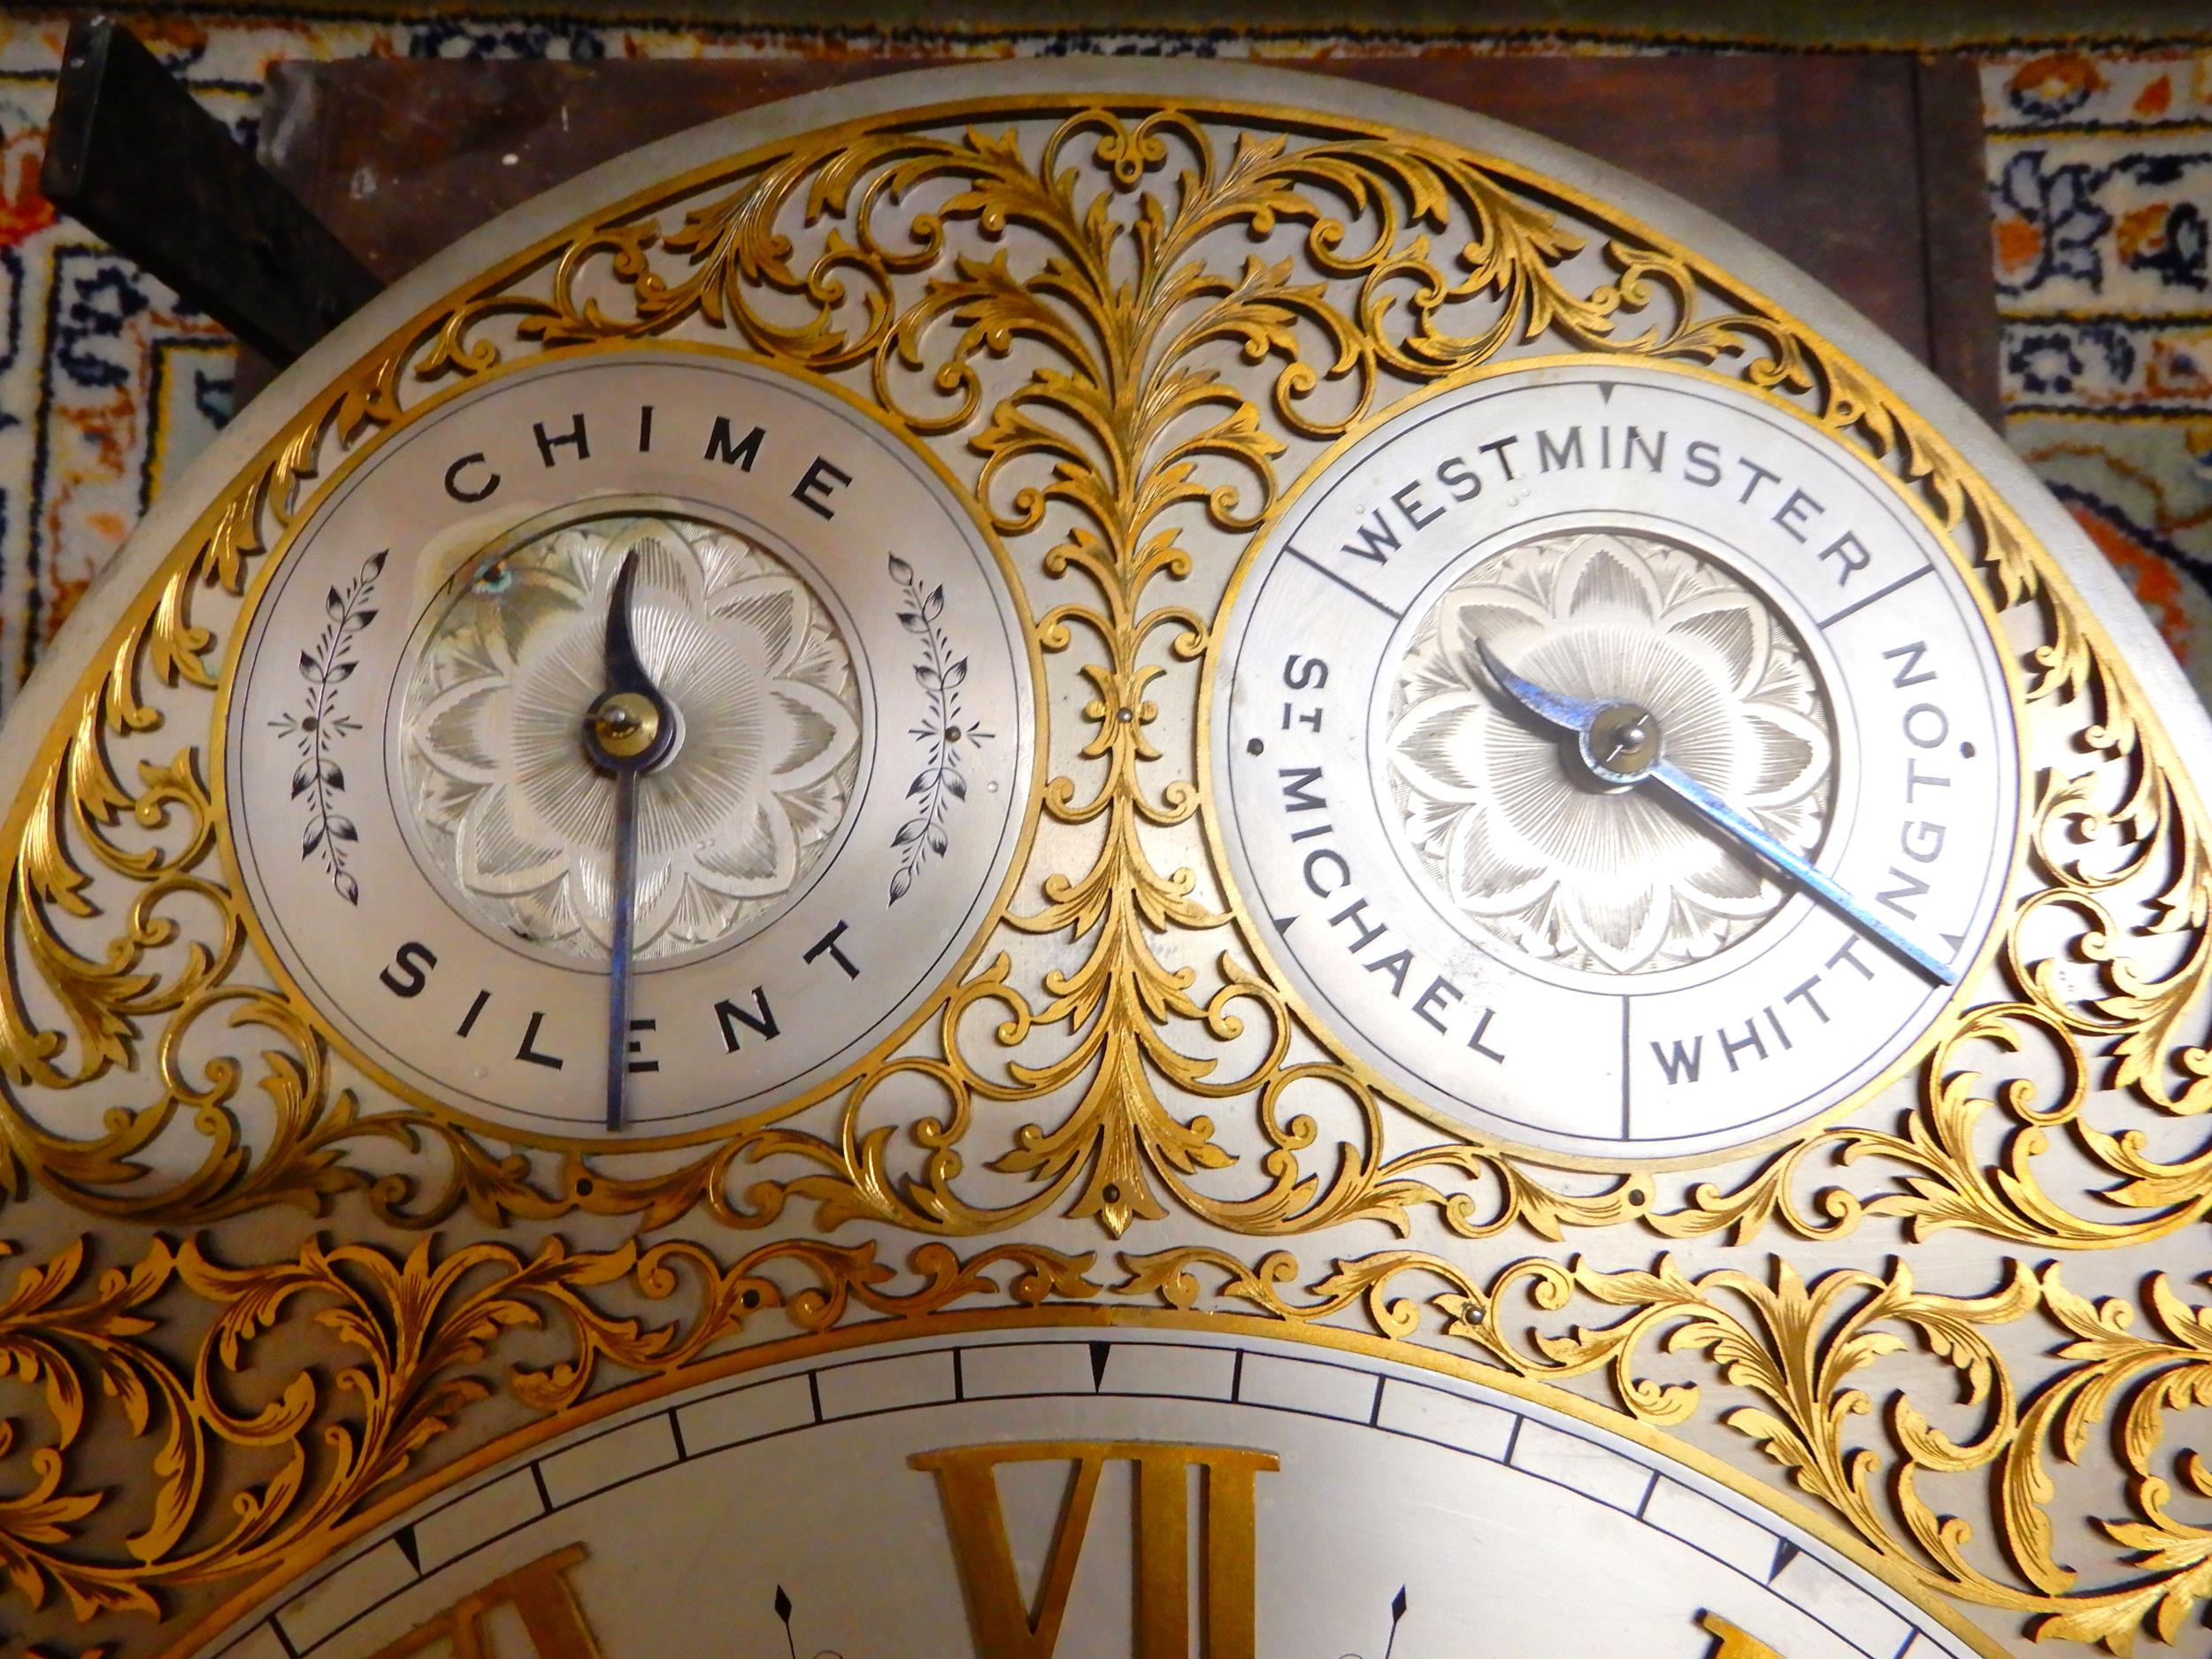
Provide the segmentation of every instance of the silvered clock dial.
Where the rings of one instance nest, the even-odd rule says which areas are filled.
[[[732,356],[662,349],[526,369],[467,389],[351,464],[301,526],[250,600],[229,687],[221,763],[238,829],[231,846],[265,945],[364,1062],[403,1092],[534,1135],[687,1132],[804,1093],[864,1056],[947,975],[1003,883],[1025,823],[1032,673],[1013,591],[972,511],[913,446],[827,388]],[[611,641],[632,656],[653,733],[631,770],[607,746]]]
[[[1432,395],[1351,441],[1285,503],[1239,576],[1209,703],[1225,853],[1241,888],[1269,919],[1265,948],[1323,1017],[1409,1099],[1475,1130],[1562,1157],[1634,1161],[1703,1157],[1789,1131],[1878,1083],[1924,1037],[1980,957],[2013,865],[2022,779],[2010,677],[1985,600],[1903,490],[1795,415],[1700,372],[1563,364],[1511,367]]]
[[[1924,1659],[2192,1635],[2207,1606],[2202,1230],[2212,1212],[2212,864],[2197,787],[2212,733],[2109,570],[2012,456],[1898,349],[1732,232],[1528,134],[1371,88],[1232,65],[1064,61],[888,77],[716,124],[580,180],[409,279],[243,412],[82,603],[0,736],[13,795],[0,1001],[0,1625],[64,1659],[117,1640],[108,1659],[641,1659],[652,1651],[1123,1659],[1650,1654],[1677,1659]]]

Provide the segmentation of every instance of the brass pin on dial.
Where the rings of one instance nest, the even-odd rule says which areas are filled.
[[[634,760],[651,752],[658,742],[663,726],[661,710],[651,697],[635,691],[622,691],[604,697],[595,705],[588,719],[594,746],[600,754],[615,761]]]

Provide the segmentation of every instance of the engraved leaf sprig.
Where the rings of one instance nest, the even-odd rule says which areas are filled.
[[[961,693],[968,674],[968,658],[954,656],[950,639],[941,623],[945,595],[941,583],[926,588],[912,565],[895,553],[887,558],[890,579],[901,588],[902,607],[897,615],[903,628],[920,641],[921,655],[912,670],[926,698],[926,715],[909,731],[924,750],[925,761],[905,792],[915,810],[894,834],[893,844],[902,851],[889,884],[889,902],[895,903],[910,891],[928,856],[943,855],[949,845],[948,819],[954,803],[968,797],[962,755],[995,735],[965,715]]]
[[[346,847],[358,841],[358,831],[351,818],[336,810],[335,799],[346,790],[345,775],[334,754],[339,742],[361,730],[358,721],[341,711],[341,688],[357,665],[353,649],[360,634],[378,615],[368,604],[389,551],[386,549],[369,557],[344,588],[331,587],[325,602],[326,618],[312,647],[301,651],[298,668],[308,687],[302,711],[285,713],[271,722],[272,728],[297,747],[301,758],[292,779],[292,798],[306,798],[307,816],[302,836],[301,857],[309,859],[319,851],[334,888],[351,904],[359,902],[358,879],[346,868]]]

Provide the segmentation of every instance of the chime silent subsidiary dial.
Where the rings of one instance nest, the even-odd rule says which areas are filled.
[[[851,1064],[942,979],[1002,886],[1024,825],[1032,675],[1011,589],[971,510],[912,448],[830,391],[737,358],[663,349],[523,370],[466,390],[361,456],[329,488],[254,595],[228,692],[222,760],[239,872],[266,948],[362,1058],[409,1094],[534,1134],[686,1132],[787,1098]],[[666,710],[668,731],[635,785],[633,867],[618,868],[618,773],[585,741],[616,614]],[[620,1108],[608,1105],[611,953],[626,906],[634,988],[621,1016]]]

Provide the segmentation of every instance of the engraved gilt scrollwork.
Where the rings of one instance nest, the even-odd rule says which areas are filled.
[[[1924,1591],[2022,1615],[2029,1636],[2093,1643],[2127,1655],[2141,1632],[2175,1642],[2212,1597],[2212,1525],[2182,1511],[2212,1498],[2212,1478],[2196,1450],[2168,1444],[2170,1414],[2212,1403],[2212,1309],[2189,1305],[2163,1273],[2149,1277],[2140,1310],[2119,1299],[2092,1301],[2065,1287],[2059,1267],[2010,1264],[1988,1294],[1960,1297],[1923,1290],[1901,1260],[1879,1271],[1839,1269],[1807,1280],[1778,1256],[1761,1276],[1729,1268],[1694,1274],[1663,1256],[1648,1270],[1604,1271],[1575,1260],[1523,1259],[1481,1277],[1437,1255],[1404,1249],[1338,1260],[1330,1274],[1305,1285],[1287,1251],[1248,1264],[1218,1249],[1187,1248],[1121,1257],[1130,1274],[1113,1289],[1181,1308],[1244,1305],[1276,1320],[1317,1326],[1351,1312],[1392,1341],[1425,1333],[1478,1361],[1549,1383],[1600,1375],[1621,1411],[1659,1429],[1711,1417],[1747,1440],[1909,1582]],[[2084,1463],[2108,1435],[2122,1469],[2090,1541],[2059,1540],[2052,1468]],[[2015,1376],[1991,1333],[2039,1315],[2065,1338],[2051,1350],[2059,1365],[2032,1383]],[[1916,1348],[1955,1377],[1955,1397],[1934,1405],[1911,1388],[1906,1366],[1885,1396],[1879,1368]],[[1668,1355],[1694,1355],[1710,1379],[1650,1376],[1645,1368]],[[2088,1572],[2059,1556],[2088,1548],[2108,1557]]]
[[[1292,1234],[1362,1217],[1402,1226],[1417,1209],[1467,1237],[1639,1221],[1670,1237],[1842,1233],[1870,1213],[2070,1249],[2160,1236],[2212,1211],[2212,1144],[2181,1149],[2104,1120],[2133,1110],[2186,1120],[2212,1102],[2194,1025],[2212,949],[2201,818],[2134,686],[2037,546],[1936,434],[1840,354],[1715,271],[1552,183],[1428,138],[1230,108],[1087,108],[1030,100],[965,125],[926,111],[852,125],[748,155],[549,242],[396,334],[298,418],[206,517],[110,641],[19,802],[0,1041],[13,1094],[0,1115],[6,1187],[40,1180],[90,1210],[182,1223],[357,1188],[392,1219],[550,1217],[580,1207],[657,1225],[696,1204],[730,1225],[762,1225],[797,1201],[828,1227],[858,1217],[952,1236],[1072,1215],[1116,1234],[1179,1211],[1245,1234]],[[2039,787],[2030,850],[2038,887],[2005,929],[2007,998],[1948,1021],[1902,1125],[1844,1124],[1687,1189],[1639,1173],[1563,1184],[1498,1148],[1399,1135],[1397,1110],[1258,972],[1193,849],[1207,809],[1195,757],[1157,734],[1184,728],[1217,618],[1178,592],[1210,592],[1299,466],[1428,384],[1520,353],[1568,349],[1716,365],[1809,411],[1914,490],[2032,639],[2029,715],[2077,734]],[[969,472],[966,480],[1025,575],[1048,664],[1084,687],[1045,773],[1041,811],[1081,865],[1026,873],[991,950],[930,1021],[927,1050],[876,1056],[846,1084],[833,1129],[757,1125],[646,1172],[609,1151],[539,1159],[492,1148],[462,1121],[340,1087],[313,1013],[239,974],[248,922],[212,859],[220,818],[205,781],[215,663],[247,579],[319,477],[442,388],[549,352],[680,334],[848,382]],[[2046,1189],[2040,1160],[2057,1137],[2100,1174],[2095,1194]],[[146,1087],[89,1120],[68,1102],[150,1060]],[[2052,1099],[2000,1064],[2019,1048],[2046,1056],[2064,1086]],[[264,1039],[251,1061],[212,1051],[223,1022]],[[370,1138],[401,1155],[404,1174],[373,1174],[357,1148]],[[1050,941],[1062,964],[1028,982],[1023,941]],[[938,1104],[894,1121],[879,1104],[920,1087]]]
[[[441,1249],[426,1239],[403,1256],[371,1247],[310,1241],[295,1258],[251,1266],[226,1265],[196,1243],[157,1240],[138,1262],[94,1273],[83,1240],[21,1271],[0,1308],[0,1378],[33,1391],[46,1420],[19,1450],[18,1419],[0,1418],[0,1470],[23,1458],[28,1480],[0,1487],[0,1577],[35,1609],[56,1598],[83,1621],[108,1610],[160,1617],[173,1589],[267,1571],[395,1489],[460,1417],[503,1389],[533,1413],[557,1413],[603,1386],[603,1374],[666,1375],[774,1314],[801,1332],[823,1332],[857,1317],[910,1318],[968,1302],[1008,1299],[1018,1305],[1094,1294],[1087,1256],[1008,1244],[960,1256],[943,1244],[924,1243],[898,1268],[879,1260],[872,1247],[793,1240],[765,1244],[726,1263],[694,1243],[625,1244],[607,1252],[575,1252],[553,1239],[529,1251],[488,1242]],[[96,1389],[116,1403],[134,1440],[159,1445],[137,1463],[144,1479],[122,1491],[84,1477],[79,1463]],[[235,1403],[262,1350],[287,1330],[318,1329],[336,1346],[327,1369],[290,1370],[279,1394],[256,1408]],[[153,1340],[180,1302],[196,1303],[212,1318],[189,1357],[172,1357]],[[555,1332],[555,1356],[542,1363],[494,1358],[518,1332]],[[118,1531],[122,1506],[133,1506],[127,1537]]]
[[[1788,1265],[1691,1272],[1667,1257],[1628,1271],[1529,1257],[1480,1275],[1434,1254],[1400,1249],[1342,1259],[1310,1284],[1286,1251],[1248,1263],[1210,1246],[1122,1255],[1118,1271],[1087,1254],[1002,1244],[964,1256],[933,1240],[895,1266],[869,1247],[780,1240],[728,1259],[690,1241],[593,1251],[424,1240],[405,1253],[310,1241],[293,1257],[232,1265],[188,1241],[95,1273],[81,1242],[23,1268],[0,1307],[0,1372],[43,1419],[19,1448],[12,1417],[0,1463],[28,1470],[0,1495],[0,1568],[29,1602],[156,1615],[185,1586],[242,1580],[306,1556],[411,1478],[438,1440],[501,1388],[529,1416],[561,1412],[632,1380],[671,1378],[766,1325],[817,1335],[864,1325],[893,1337],[945,1310],[1118,1305],[1125,1320],[1152,1306],[1246,1315],[1330,1341],[1430,1336],[1468,1362],[1547,1385],[1600,1379],[1620,1411],[1656,1429],[1714,1416],[1883,1559],[1905,1585],[2022,1615],[2030,1633],[2130,1649],[2141,1632],[2173,1640],[2212,1594],[2212,1531],[2182,1509],[2212,1500],[2212,1483],[2195,1453],[2172,1446],[2174,1417],[2212,1402],[2212,1316],[2154,1275],[2140,1305],[2077,1295],[2056,1268],[2012,1267],[1983,1295],[1924,1290],[1902,1263],[1801,1277]],[[2120,1464],[2095,1536],[2060,1537],[2051,1470],[2081,1462],[2108,1431]],[[123,1488],[88,1471],[80,1448],[95,1386],[114,1400],[146,1455]],[[311,1325],[336,1346],[256,1409],[233,1401],[261,1348]],[[2048,1329],[2049,1374],[2024,1384],[2008,1370],[1994,1333],[2033,1318]],[[163,1351],[167,1326],[203,1332],[181,1356]],[[1915,1350],[1939,1362],[1937,1387],[1921,1393],[1930,1373],[1904,1361]]]

